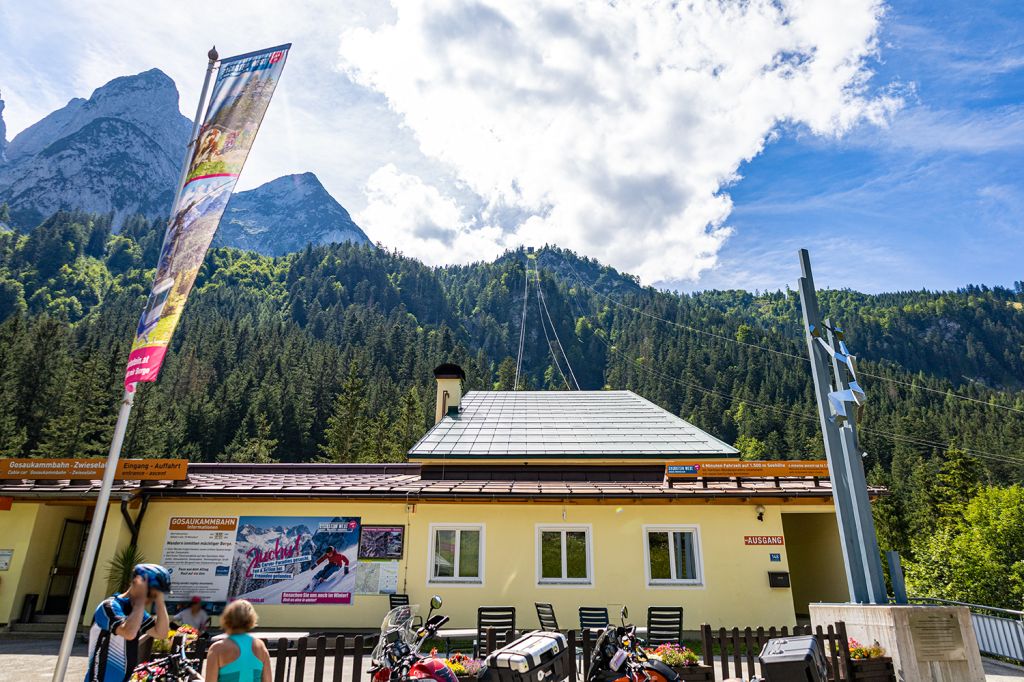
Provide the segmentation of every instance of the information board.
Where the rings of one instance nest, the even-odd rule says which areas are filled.
[[[102,479],[106,464],[106,458],[74,459],[19,458],[2,458],[0,462],[0,479],[58,480],[62,479],[75,480],[98,480]],[[186,480],[188,460],[180,459],[121,459],[118,464],[115,478],[129,480]]]
[[[740,461],[723,462],[698,460],[699,461],[675,461],[666,464],[666,477],[670,479],[677,478],[728,477],[829,477],[827,461],[823,460]]]
[[[398,590],[399,561],[360,561],[357,567],[356,578],[356,593],[365,595],[388,594],[396,594]]]
[[[164,547],[162,564],[171,571],[172,599],[186,601],[195,596],[209,602],[222,602],[228,600],[229,573],[234,554],[238,517],[171,517]]]

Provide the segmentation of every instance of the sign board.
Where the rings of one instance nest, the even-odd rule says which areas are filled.
[[[947,611],[931,612],[922,609],[913,611],[908,614],[908,624],[917,660],[922,662],[935,661],[961,661],[967,658],[959,620],[956,613]]]
[[[7,511],[11,510],[13,502],[13,498],[9,497],[0,497],[0,511]]]
[[[759,535],[755,536],[744,536],[744,545],[751,546],[779,546],[784,545],[784,536],[776,536]]]
[[[401,559],[404,552],[404,540],[405,526],[388,526],[366,525],[361,527],[358,555],[360,559],[378,560],[383,559]]]
[[[0,549],[0,571],[9,571],[11,561],[13,557],[14,549]]]
[[[670,462],[666,464],[666,478],[735,477],[829,477],[827,460],[780,460],[780,461],[682,461]]]
[[[770,553],[770,561],[773,562],[781,562],[781,553]]]
[[[83,480],[101,480],[106,464],[106,458],[73,459],[11,458],[0,460],[0,479],[56,480],[60,479]],[[185,480],[187,476],[188,459],[124,459],[119,462],[116,475],[117,479],[136,480]]]
[[[230,599],[243,598],[256,604],[350,604],[355,590],[356,568],[360,523],[359,517],[242,516],[238,520],[228,592]]]
[[[187,600],[197,595],[207,602],[222,602],[228,600],[229,575],[235,548],[235,541],[238,522],[238,517],[172,517],[169,522],[162,562],[172,573],[172,597],[179,600]]]
[[[398,593],[399,561],[360,561],[356,568],[356,585],[355,590],[356,594],[372,595],[387,594],[394,594]]]

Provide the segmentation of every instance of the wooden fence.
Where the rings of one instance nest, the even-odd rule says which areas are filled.
[[[809,626],[796,626],[791,631],[786,627],[730,629],[719,628],[717,634],[708,623],[701,626],[701,637],[704,664],[713,667],[720,667],[722,678],[736,677],[746,679],[756,674],[755,666],[759,653],[768,640],[780,637],[814,635],[829,667],[829,682],[850,682],[854,680],[849,652],[845,623],[839,622],[824,629],[819,625],[814,630]],[[714,653],[716,645],[719,652],[719,666],[716,666]]]

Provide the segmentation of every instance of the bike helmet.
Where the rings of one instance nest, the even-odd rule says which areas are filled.
[[[158,590],[165,593],[170,593],[171,581],[169,570],[157,564],[143,563],[135,566],[133,572],[134,575],[140,576],[146,579],[149,588]]]

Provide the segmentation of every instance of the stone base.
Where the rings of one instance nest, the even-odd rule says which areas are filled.
[[[969,611],[966,607],[950,606],[870,605],[843,604],[809,604],[812,625],[825,627],[839,621],[845,622],[848,636],[866,645],[877,641],[892,659],[899,682],[986,682],[980,654]]]

